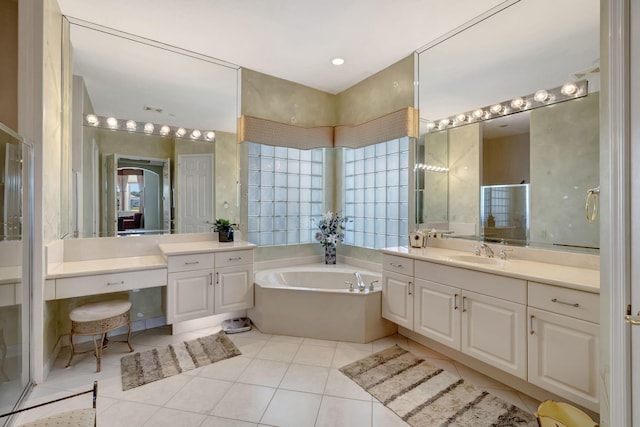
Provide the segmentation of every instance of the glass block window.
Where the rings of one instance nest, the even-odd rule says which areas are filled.
[[[351,220],[347,224],[345,235],[345,243],[352,245],[373,248],[378,248],[408,245],[409,191],[408,185],[409,171],[409,138],[403,138],[355,149],[345,149],[344,158],[344,203],[345,207],[344,214]]]
[[[323,149],[304,150],[249,143],[248,152],[248,240],[252,243],[262,246],[295,244],[315,242],[314,236],[316,230],[311,218],[321,216],[323,205],[323,192],[322,179],[324,164]]]

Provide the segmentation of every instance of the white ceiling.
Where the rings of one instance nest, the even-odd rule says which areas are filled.
[[[206,55],[247,68],[332,93],[338,93],[409,55],[418,49],[504,1],[498,0],[283,0],[135,0],[58,0],[63,14]],[[339,67],[332,65],[329,60],[337,56],[343,57],[347,63]]]

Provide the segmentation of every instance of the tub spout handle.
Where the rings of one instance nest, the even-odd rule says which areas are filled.
[[[344,281],[345,284],[348,285],[348,288],[350,292],[353,292],[354,290],[354,286],[352,282],[348,281]]]
[[[375,280],[370,283],[369,288],[370,291],[374,291],[375,287],[374,285],[375,283],[379,283],[379,281],[377,280]]]

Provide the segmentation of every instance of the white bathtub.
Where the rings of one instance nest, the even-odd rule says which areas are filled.
[[[397,326],[381,317],[381,274],[348,265],[330,265],[314,264],[260,271],[255,273],[255,308],[248,310],[248,315],[259,330],[265,333],[331,340],[365,343],[395,333]],[[354,271],[359,271],[368,288],[363,293],[358,290]],[[368,285],[375,280],[379,281],[371,292]],[[355,290],[351,291],[345,281],[353,282]]]

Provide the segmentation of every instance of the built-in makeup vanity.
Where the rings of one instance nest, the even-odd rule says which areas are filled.
[[[167,324],[178,324],[182,322],[245,309],[253,306],[253,250],[255,245],[243,241],[229,242],[217,242],[211,233],[168,235],[65,240],[52,243],[47,248],[48,266],[45,294],[45,300],[57,300],[128,291],[136,291],[147,288],[163,287],[163,306]]]
[[[491,258],[473,255],[473,243],[467,243],[468,251],[436,247],[383,249],[383,317],[398,324],[402,334],[539,398],[545,398],[540,392],[547,391],[594,411],[599,411],[598,379],[599,323],[599,272],[595,256],[568,254],[561,255],[571,265],[557,265],[549,257],[558,257],[558,252],[531,250],[532,258],[525,259],[528,249],[521,248],[516,252],[507,252],[510,259]],[[529,384],[539,388],[527,390]]]

